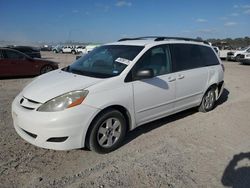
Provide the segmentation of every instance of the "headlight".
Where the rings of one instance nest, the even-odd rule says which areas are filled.
[[[78,91],[73,91],[62,95],[50,100],[43,104],[38,108],[38,111],[45,112],[52,112],[61,111],[81,104],[85,98],[87,96],[88,92],[87,90],[80,90]]]

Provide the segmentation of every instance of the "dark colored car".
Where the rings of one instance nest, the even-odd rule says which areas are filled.
[[[52,51],[52,46],[47,45],[43,45],[41,48],[41,51]]]
[[[53,70],[58,69],[58,63],[51,61],[41,59],[33,58],[30,57],[23,53],[13,49],[5,48],[0,48],[0,77],[21,76],[33,76],[42,74]]]
[[[11,49],[14,49],[23,53],[33,58],[41,58],[41,56],[40,49],[28,46],[14,46],[16,47],[11,47]]]

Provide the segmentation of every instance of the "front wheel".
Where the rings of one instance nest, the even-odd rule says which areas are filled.
[[[198,110],[201,112],[207,112],[212,110],[215,106],[216,98],[215,90],[216,89],[212,88],[208,90],[203,97],[203,98]]]
[[[53,70],[53,67],[49,65],[45,65],[45,66],[41,68],[40,73],[40,74],[44,74]]]
[[[124,139],[126,132],[126,121],[122,113],[116,110],[108,110],[100,115],[97,119],[93,122],[89,138],[89,149],[98,153],[108,153],[118,148],[121,144]]]
[[[240,55],[237,55],[235,61],[238,62],[240,61]]]

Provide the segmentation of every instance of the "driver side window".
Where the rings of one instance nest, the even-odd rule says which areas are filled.
[[[170,73],[171,71],[171,59],[170,55],[169,46],[158,46],[150,49],[143,55],[135,65],[135,66],[133,69],[133,74],[134,76],[136,72],[143,69],[152,69],[154,73],[154,76],[158,76]]]

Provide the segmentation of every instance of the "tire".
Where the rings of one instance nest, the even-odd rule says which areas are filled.
[[[235,59],[236,62],[239,62],[240,60],[240,55],[237,55]]]
[[[210,88],[205,94],[202,99],[202,101],[198,109],[201,112],[205,112],[203,113],[207,112],[212,111],[210,110],[214,109],[216,101],[216,97],[215,90],[214,88]]]
[[[42,67],[40,71],[40,75],[44,74],[53,70],[53,67],[50,65],[46,65]]]
[[[87,147],[88,146],[90,150],[91,150],[101,154],[106,153],[113,151],[119,147],[124,139],[126,134],[126,121],[122,113],[116,110],[112,109],[100,114],[94,121],[90,130]]]
[[[74,55],[75,53],[76,55],[76,51],[73,50],[71,53]]]
[[[52,51],[55,53],[57,53],[57,51],[55,50]]]

